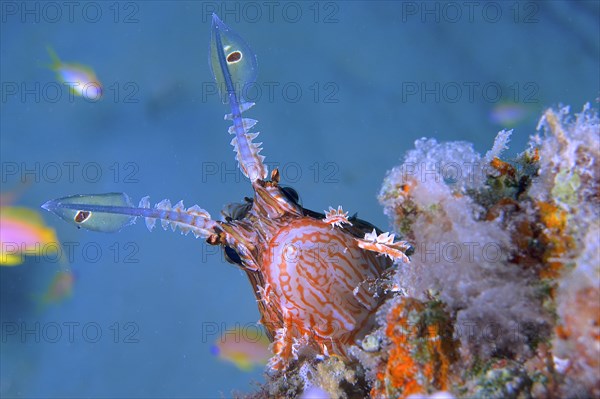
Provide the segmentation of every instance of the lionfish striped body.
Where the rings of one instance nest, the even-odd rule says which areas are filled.
[[[231,112],[224,117],[234,123],[228,130],[234,137],[232,142],[240,168],[251,182],[255,197],[245,199],[245,203],[229,206],[223,211],[224,221],[213,221],[208,213],[197,205],[186,209],[180,201],[174,208],[167,199],[152,208],[146,196],[135,208],[125,193],[71,196],[46,202],[43,207],[75,225],[93,230],[116,231],[142,217],[151,231],[158,219],[164,228],[179,228],[184,233],[193,232],[196,237],[204,237],[209,244],[223,246],[227,258],[245,271],[253,287],[261,315],[261,321],[272,341],[273,357],[268,365],[275,370],[285,370],[301,354],[347,356],[347,347],[362,337],[371,328],[372,315],[383,298],[373,291],[374,283],[396,259],[408,262],[405,252],[408,247],[405,242],[395,242],[394,237],[355,217],[348,217],[341,207],[321,213],[302,208],[294,190],[279,185],[279,173],[275,168],[269,178],[259,143],[252,142],[258,134],[248,132],[258,121],[241,116],[255,104],[243,101],[241,86],[254,82],[257,69],[255,56],[244,41],[213,15],[210,55],[212,73],[228,98]]]
[[[239,255],[238,263],[246,272],[253,286],[261,314],[261,322],[275,343],[272,348],[275,355],[269,365],[274,369],[285,368],[291,359],[296,359],[299,350],[346,357],[346,348],[364,335],[370,327],[371,314],[377,307],[381,298],[375,298],[362,284],[380,277],[385,269],[392,265],[390,259],[359,248],[357,242],[364,234],[359,227],[333,228],[325,216],[303,208],[288,198],[274,179],[268,182],[258,181],[254,183],[255,196],[242,218],[219,225],[221,232],[219,242]],[[365,222],[355,219],[354,224],[372,227]]]

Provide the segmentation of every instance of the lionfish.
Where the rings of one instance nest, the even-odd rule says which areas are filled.
[[[396,259],[408,262],[406,254],[409,245],[403,241],[394,241],[394,234],[384,233],[369,223],[345,212],[340,206],[321,213],[301,207],[297,193],[292,188],[280,185],[280,175],[277,168],[268,173],[260,143],[254,142],[259,133],[250,131],[259,121],[242,116],[256,104],[244,100],[244,89],[255,81],[258,72],[256,56],[243,39],[213,14],[212,20],[209,59],[212,74],[229,104],[230,112],[224,117],[233,123],[229,130],[240,171],[250,180],[254,195],[242,203],[227,206],[223,212],[224,220],[213,220],[208,212],[196,205],[185,209],[182,200],[173,206],[169,200],[164,200],[151,207],[149,197],[143,197],[136,208],[126,193],[75,195],[49,201],[41,206],[77,227],[104,232],[115,232],[143,217],[150,231],[159,220],[164,229],[180,229],[182,233],[204,238],[208,244],[221,246],[228,261],[237,265],[246,273],[255,293],[261,317],[260,321],[272,342],[270,348],[273,354],[268,366],[273,370],[286,370],[303,352],[322,357],[333,355],[348,360],[347,348],[365,336],[372,326],[372,316],[384,298],[373,288]]]

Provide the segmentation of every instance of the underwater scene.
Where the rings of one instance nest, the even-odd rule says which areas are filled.
[[[600,22],[599,1],[271,1],[1,1],[0,6],[0,398],[345,398],[600,397]]]

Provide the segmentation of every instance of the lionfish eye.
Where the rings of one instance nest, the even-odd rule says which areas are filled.
[[[231,263],[232,264],[242,265],[242,261],[241,258],[237,252],[237,251],[232,248],[228,246],[224,246],[224,256],[227,262]]]
[[[281,186],[280,189],[287,199],[297,205],[299,205],[300,199],[299,200],[299,195],[296,190],[291,187],[287,186]]]

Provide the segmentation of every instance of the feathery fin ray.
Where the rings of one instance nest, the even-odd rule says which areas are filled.
[[[149,197],[143,197],[140,201],[138,207],[134,207],[128,195],[124,193],[106,193],[108,194],[75,195],[48,201],[42,207],[60,217],[67,222],[76,226],[95,231],[108,232],[116,232],[129,225],[134,224],[138,217],[144,218],[147,228],[151,231],[155,227],[156,221],[160,219],[162,227],[166,230],[170,226],[173,231],[178,227],[184,235],[191,232],[197,237],[207,237],[212,234],[217,223],[210,218],[210,213],[196,205],[185,210],[182,200],[172,207],[169,200],[163,200],[151,208]]]
[[[259,134],[248,131],[259,121],[242,117],[242,113],[250,109],[254,103],[244,101],[244,95],[248,87],[255,82],[258,69],[255,54],[240,36],[235,33],[213,13],[209,61],[212,73],[222,95],[227,95],[232,113],[225,115],[225,119],[233,121],[233,125],[228,129],[229,133],[236,135],[231,142],[233,146],[240,169],[253,183],[258,179],[266,179],[268,171],[263,161],[265,157],[259,154],[262,149],[261,144],[251,141]]]

